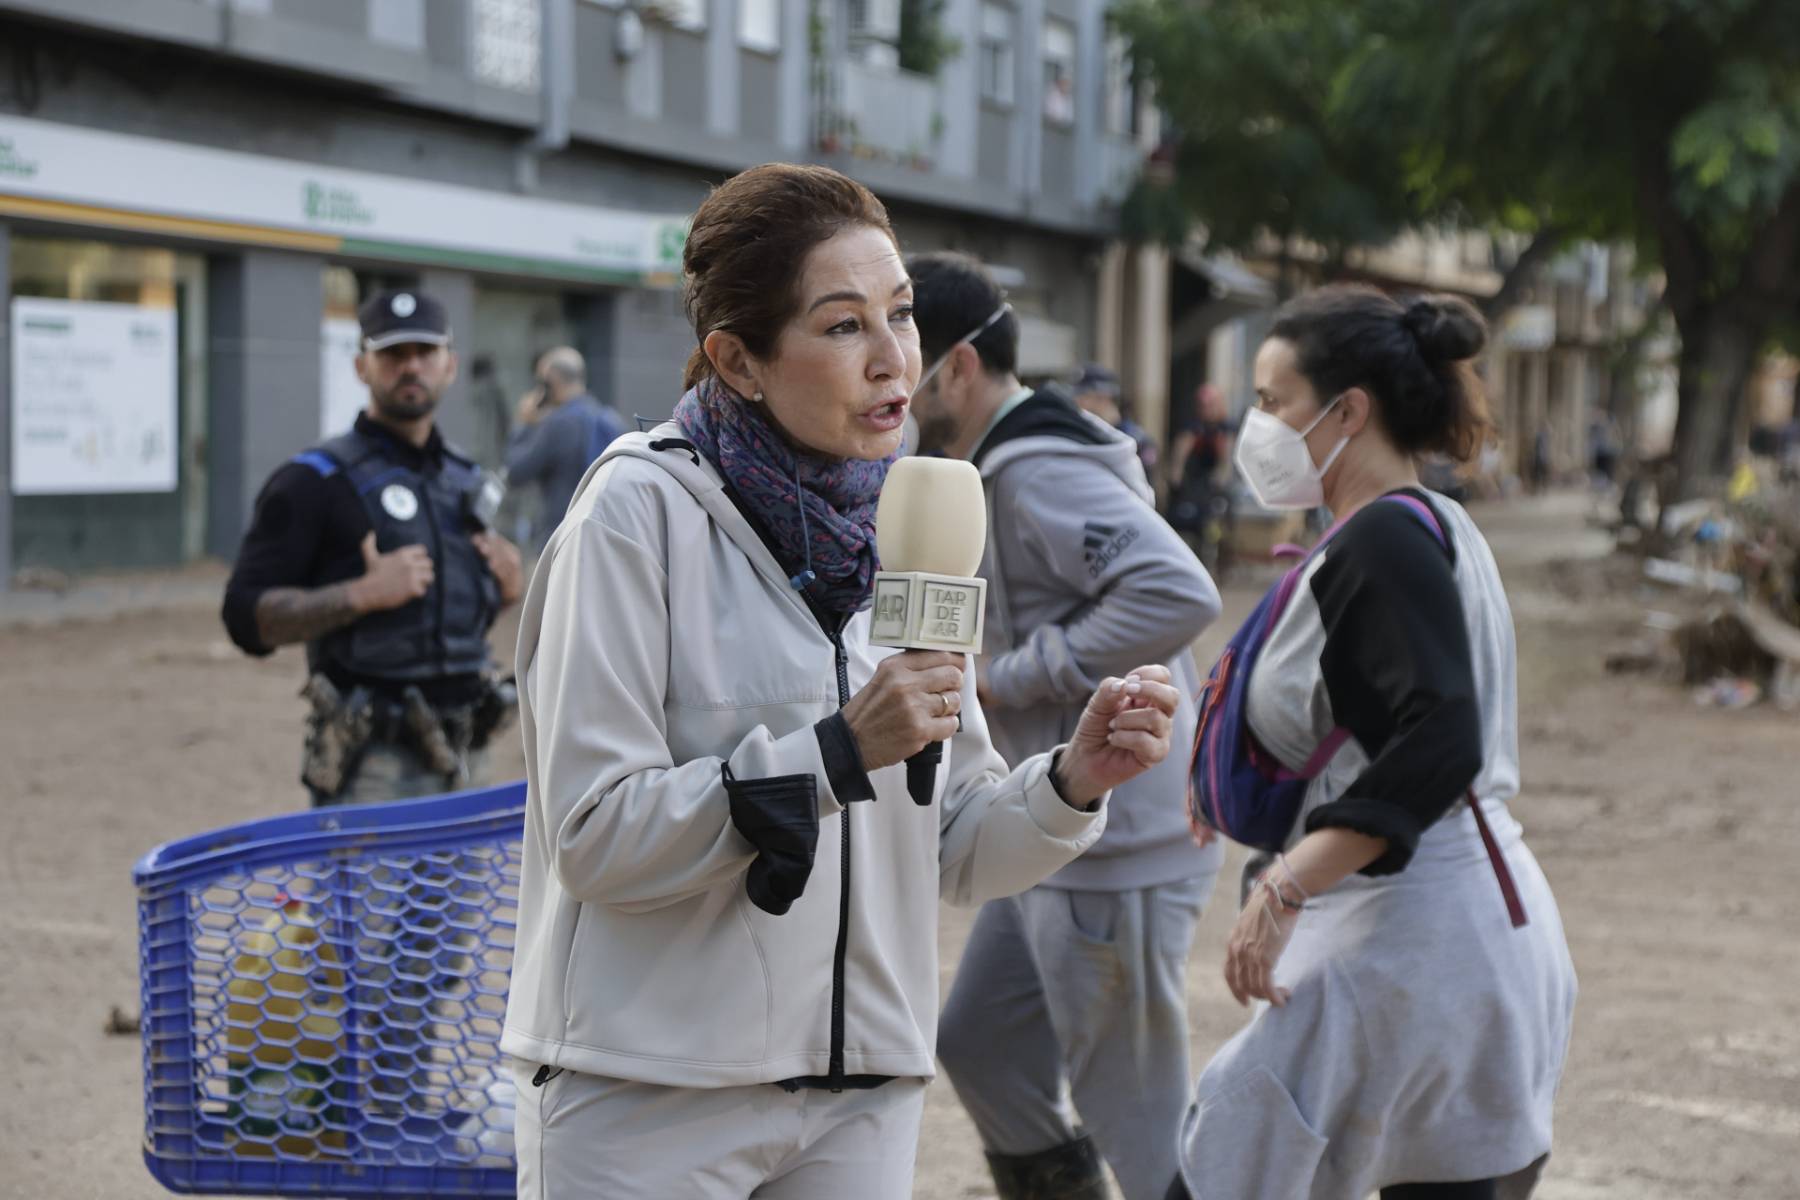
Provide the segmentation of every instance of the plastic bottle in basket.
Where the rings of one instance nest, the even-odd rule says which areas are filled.
[[[233,1152],[241,1156],[274,1156],[276,1152],[298,1157],[347,1153],[345,1132],[327,1127],[327,1120],[342,1127],[344,1084],[336,1078],[345,1060],[345,976],[337,951],[323,940],[313,908],[298,897],[276,893],[273,914],[240,932],[227,990],[228,1058],[232,1104],[227,1117],[238,1135]]]
[[[518,1099],[516,1086],[511,1079],[502,1077],[490,1082],[483,1094],[485,1105],[483,1111],[469,1114],[455,1130],[457,1152],[473,1160],[483,1156],[510,1160],[514,1154],[515,1113]]]

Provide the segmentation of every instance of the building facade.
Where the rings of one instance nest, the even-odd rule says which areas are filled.
[[[1166,302],[1166,271],[1110,244],[1113,210],[1155,134],[1148,101],[1133,92],[1099,0],[949,0],[933,33],[944,48],[929,73],[907,69],[898,0],[64,0],[0,0],[0,190],[0,266],[9,317],[0,330],[0,587],[21,566],[73,570],[164,565],[234,553],[258,486],[279,462],[346,423],[364,399],[350,369],[358,301],[381,286],[419,286],[450,306],[463,370],[441,413],[448,435],[491,464],[536,351],[566,341],[588,356],[592,389],[630,415],[657,418],[671,411],[693,337],[680,308],[678,271],[685,222],[711,185],[748,166],[771,160],[828,162],[863,180],[887,202],[906,249],[964,249],[994,266],[1023,320],[1025,372],[1060,376],[1084,358],[1154,359],[1133,329],[1167,328],[1122,317]]]
[[[1490,313],[1490,342],[1479,366],[1497,440],[1487,465],[1502,477],[1529,478],[1541,444],[1546,454],[1547,482],[1574,481],[1588,471],[1600,431],[1638,459],[1666,453],[1673,430],[1675,407],[1673,349],[1666,337],[1649,336],[1631,371],[1621,367],[1621,348],[1655,313],[1651,301],[1656,285],[1639,271],[1630,247],[1578,243],[1529,271],[1503,312]],[[1209,288],[1183,289],[1179,258],[1173,303],[1175,324],[1172,390],[1180,415],[1196,379],[1222,388],[1235,413],[1254,403],[1252,369],[1255,353],[1271,324],[1276,266],[1266,258],[1247,264],[1267,285],[1260,297],[1251,285],[1218,278],[1223,262],[1186,257],[1194,269],[1215,275]],[[1388,245],[1354,248],[1327,272],[1322,253],[1303,257],[1303,287],[1322,277],[1367,282],[1399,296],[1423,291],[1459,294],[1485,310],[1500,289],[1523,244],[1521,238],[1498,239],[1482,231],[1409,232]]]

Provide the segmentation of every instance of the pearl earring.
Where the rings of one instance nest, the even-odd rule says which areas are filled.
[[[752,401],[756,403],[761,403],[765,401],[764,393],[759,390],[753,392]]]

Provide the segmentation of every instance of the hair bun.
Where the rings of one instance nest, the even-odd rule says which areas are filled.
[[[1433,362],[1456,362],[1472,358],[1480,352],[1487,340],[1486,323],[1472,305],[1457,296],[1431,295],[1416,298],[1406,306],[1400,322],[1413,336],[1425,358]]]

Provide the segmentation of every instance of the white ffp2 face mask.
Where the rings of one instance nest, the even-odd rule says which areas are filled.
[[[1307,510],[1324,504],[1323,479],[1351,438],[1341,437],[1322,465],[1315,465],[1305,440],[1342,397],[1333,399],[1304,430],[1297,430],[1267,411],[1255,407],[1248,412],[1237,442],[1235,462],[1261,505],[1273,510]]]

